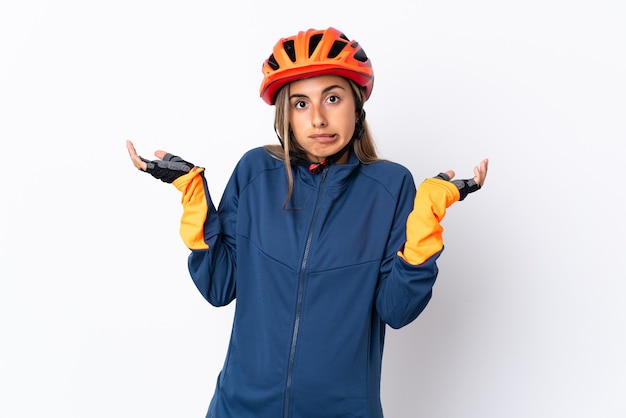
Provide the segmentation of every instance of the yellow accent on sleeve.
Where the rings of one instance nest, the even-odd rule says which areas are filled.
[[[397,253],[407,262],[414,265],[420,265],[443,248],[443,228],[440,223],[445,216],[447,208],[460,199],[460,194],[458,189],[452,182],[436,178],[428,178],[418,187],[414,203],[414,207],[407,220],[406,233],[407,239],[403,249]]]
[[[178,178],[172,183],[182,194],[183,213],[181,217],[180,234],[185,244],[189,249],[196,250],[205,250],[209,248],[208,244],[204,240],[204,227],[208,214],[208,197],[206,194],[203,179],[201,174],[205,169],[198,167],[194,167],[190,172]]]

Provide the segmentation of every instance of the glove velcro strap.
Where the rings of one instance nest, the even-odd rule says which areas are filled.
[[[194,166],[194,164],[190,163],[175,155],[168,153],[166,153],[162,160],[153,160],[151,161],[140,157],[146,164],[146,169],[145,171],[154,177],[166,183],[172,183],[173,181],[189,172]]]
[[[471,179],[451,180],[451,182],[458,188],[460,195],[459,201],[464,200],[467,195],[481,189],[481,187],[472,177]],[[434,177],[444,180],[450,181],[450,177],[445,173],[443,172]]]
[[[460,193],[460,201],[464,200],[467,195],[476,191],[482,187],[476,183],[474,179],[473,179],[455,180],[450,181],[456,185]]]

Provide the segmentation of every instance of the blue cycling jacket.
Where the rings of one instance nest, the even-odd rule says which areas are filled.
[[[401,165],[386,161],[362,165],[352,153],[347,164],[332,165],[319,174],[311,174],[305,166],[294,166],[294,185],[292,199],[285,204],[287,184],[283,162],[271,157],[262,147],[247,152],[236,167],[222,197],[218,211],[214,207],[201,169],[196,169],[173,183],[183,194],[184,212],[181,223],[181,236],[191,251],[188,262],[190,273],[201,294],[214,306],[223,306],[237,299],[233,327],[227,355],[206,417],[227,418],[298,418],[383,417],[380,399],[381,365],[386,324],[397,329],[413,321],[428,303],[437,274],[436,260],[442,250],[440,220],[446,207],[458,198],[458,191],[441,180],[433,180],[435,192],[427,191],[425,215],[409,217],[416,206],[416,189],[410,172]],[[426,248],[426,253],[414,264],[403,255],[404,246],[411,244],[415,249]],[[414,239],[406,238],[412,230]]]

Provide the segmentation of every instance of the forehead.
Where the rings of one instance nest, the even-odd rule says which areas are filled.
[[[332,86],[339,86],[349,92],[351,88],[349,82],[344,77],[333,75],[321,75],[319,76],[310,77],[294,81],[290,83],[290,93],[295,94],[306,93],[311,94],[317,92],[321,92]]]

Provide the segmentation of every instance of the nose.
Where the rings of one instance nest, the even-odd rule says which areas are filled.
[[[313,105],[312,108],[311,118],[312,126],[315,128],[321,128],[326,126],[327,125],[327,121],[325,115],[325,114],[321,106]]]

